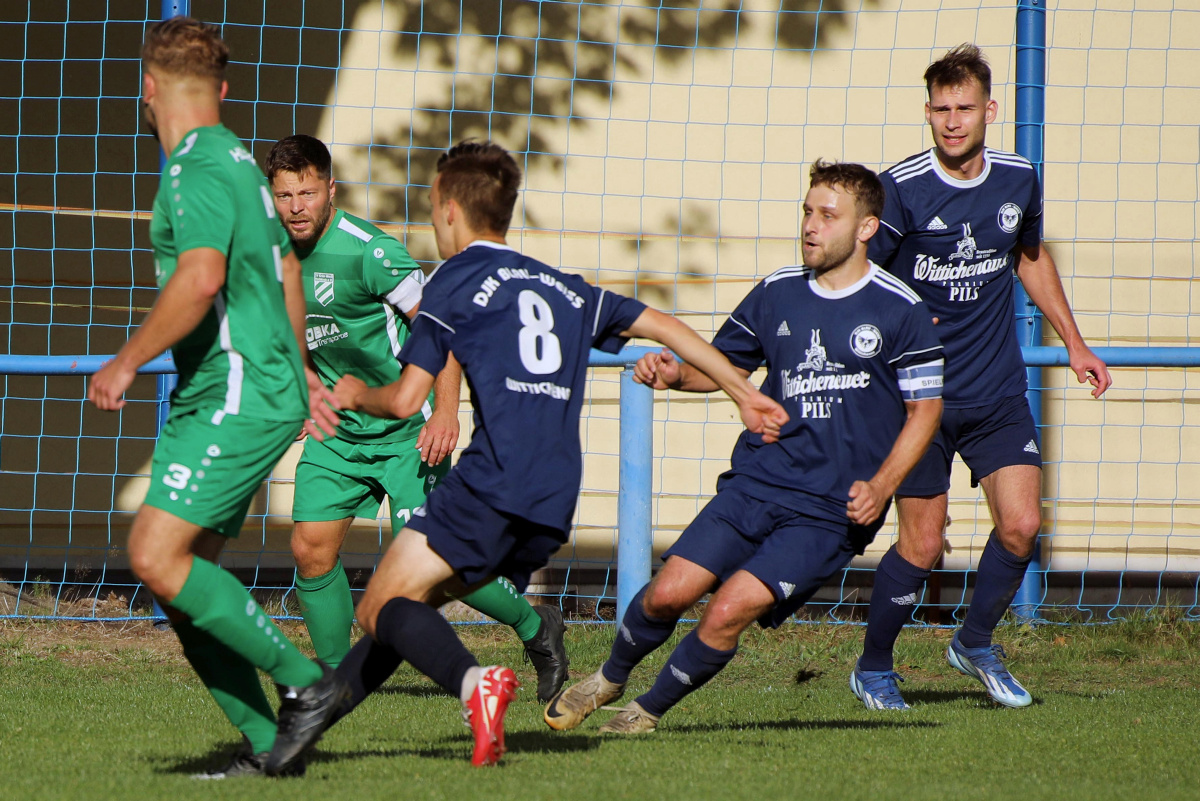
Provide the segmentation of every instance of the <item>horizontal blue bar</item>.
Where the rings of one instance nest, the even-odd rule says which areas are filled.
[[[89,375],[98,371],[103,364],[113,358],[109,355],[59,356],[0,355],[0,375]],[[1200,367],[1200,347],[1098,347],[1093,352],[1111,367],[1147,366],[1154,367]],[[589,360],[590,367],[624,367],[634,363],[645,354],[660,352],[658,347],[630,346],[615,354],[592,350]],[[1069,361],[1065,348],[1044,346],[1022,347],[1023,357],[1027,366],[1069,366]],[[174,362],[169,356],[161,356],[142,367],[139,372],[143,374],[163,374],[175,372]]]

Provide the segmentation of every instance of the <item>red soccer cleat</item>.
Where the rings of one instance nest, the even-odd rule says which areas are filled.
[[[514,699],[516,690],[520,685],[511,669],[499,666],[485,667],[474,691],[465,706],[465,716],[474,736],[475,744],[472,760],[474,766],[496,765],[505,752],[503,721],[508,704]]]

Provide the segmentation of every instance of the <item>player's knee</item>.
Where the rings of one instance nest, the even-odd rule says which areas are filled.
[[[1033,545],[1040,530],[1042,521],[1038,510],[1031,510],[1022,514],[1006,517],[997,528],[997,534],[1003,546],[1008,550],[1018,556],[1023,557],[1028,555],[1032,551]]]
[[[909,530],[906,536],[901,536],[897,544],[897,550],[900,556],[912,565],[925,569],[930,569],[935,566],[944,549],[944,536],[941,530],[914,531]]]
[[[303,577],[310,578],[324,575],[334,568],[337,562],[338,552],[336,548],[308,537],[293,533],[291,544],[292,551],[299,574]]]
[[[643,598],[642,604],[645,614],[652,618],[663,620],[678,619],[686,609],[694,603],[695,599],[684,598],[676,587],[661,585],[657,582],[652,582]]]
[[[376,624],[381,605],[373,598],[368,595],[365,595],[355,608],[355,616],[359,624],[363,629],[366,635],[374,637],[376,630]]]

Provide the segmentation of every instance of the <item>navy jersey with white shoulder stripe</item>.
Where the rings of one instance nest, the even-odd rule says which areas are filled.
[[[885,206],[879,231],[869,243],[869,257],[915,289],[939,321],[935,329],[945,346],[946,371],[945,402],[948,409],[981,406],[1026,392],[1027,383],[1014,323],[1014,275],[1021,248],[1039,243],[1042,201],[1038,177],[1030,162],[1016,154],[985,148],[983,172],[972,180],[958,180],[944,171],[933,148],[899,163],[879,176],[885,189]]]
[[[839,523],[845,523],[849,489],[856,480],[871,480],[888,455],[907,418],[905,400],[939,399],[942,388],[942,350],[924,302],[901,281],[872,264],[866,276],[845,289],[833,291],[821,287],[806,267],[784,267],[765,279],[746,296],[715,336],[713,343],[737,367],[753,371],[765,360],[769,372],[760,390],[784,406],[790,417],[777,443],[764,444],[761,436],[744,430],[734,448],[730,469],[720,477],[717,490],[732,486],[754,497]]]
[[[565,274],[503,245],[479,240],[442,264],[426,283],[419,311],[399,358],[436,376],[451,351],[460,363],[468,383],[474,412],[472,440],[453,469],[473,492],[498,511],[566,531],[572,522],[581,479],[580,415],[590,348],[618,352],[626,341],[619,335],[630,327],[647,307],[638,301],[594,287],[578,276]]]

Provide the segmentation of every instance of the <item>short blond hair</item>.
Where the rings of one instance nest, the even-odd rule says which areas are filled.
[[[143,71],[149,71],[151,67],[160,72],[174,76],[208,79],[219,85],[224,79],[225,69],[229,59],[229,49],[222,39],[217,26],[199,21],[191,17],[177,16],[157,23],[148,30],[141,54]]]

